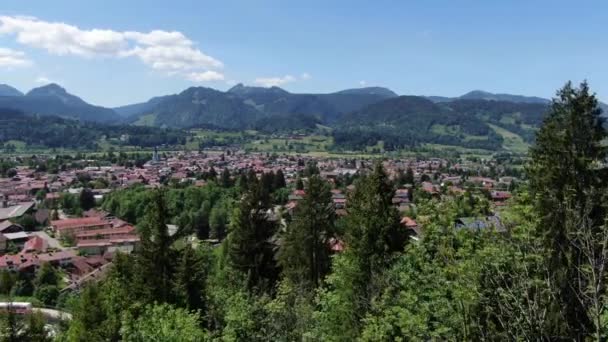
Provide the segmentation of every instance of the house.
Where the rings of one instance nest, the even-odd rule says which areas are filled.
[[[24,247],[22,251],[23,253],[34,252],[40,253],[45,252],[48,248],[48,243],[46,240],[39,236],[35,235],[33,235],[25,242]]]
[[[422,182],[421,184],[421,188],[423,191],[432,195],[435,195],[439,193],[437,186],[429,182]]]
[[[71,235],[75,236],[77,233],[90,230],[110,228],[113,226],[110,221],[97,217],[87,217],[85,218],[74,218],[59,220],[51,221],[51,225],[53,229],[56,233],[58,237],[66,236]]]
[[[421,234],[420,228],[415,220],[407,216],[406,216],[402,218],[400,222],[403,227],[407,230],[409,236],[418,238]]]
[[[333,200],[334,208],[337,210],[346,208],[346,198],[333,198]]]
[[[21,217],[26,213],[30,211],[34,206],[35,202],[23,202],[13,206],[4,206],[0,208],[0,222]]]
[[[139,245],[140,239],[137,235],[131,235],[118,238],[106,239],[84,240],[80,240],[77,244],[78,251],[88,255],[102,255],[106,253],[122,252],[123,253],[130,253],[137,249]]]
[[[6,233],[2,234],[7,239],[9,243],[14,244],[18,249],[22,249],[27,241],[29,240],[29,235],[26,233],[21,231],[21,232],[10,233]]]
[[[13,233],[22,232],[24,231],[23,227],[17,224],[13,223],[9,221],[2,221],[4,222],[0,222],[0,233],[4,234],[5,233]]]
[[[74,234],[77,241],[89,240],[106,239],[114,239],[126,237],[129,237],[135,234],[136,228],[130,225],[126,225],[116,228],[95,229],[84,231]]]
[[[491,193],[490,194],[493,201],[498,204],[499,203],[503,203],[512,197],[511,193],[507,191],[491,191]]]
[[[55,266],[59,266],[64,267],[70,265],[73,258],[76,257],[76,253],[70,249],[65,251],[55,252],[39,254],[35,253],[22,253],[14,255],[5,255],[0,257],[0,269],[4,269],[12,271],[34,271],[44,262],[48,262]]]

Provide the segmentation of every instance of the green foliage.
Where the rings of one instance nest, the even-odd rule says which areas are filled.
[[[249,190],[244,194],[239,206],[234,210],[230,225],[230,231],[227,241],[229,259],[233,267],[246,275],[248,289],[271,290],[278,277],[278,270],[274,256],[274,248],[271,241],[277,230],[277,223],[269,218],[268,211],[270,207],[269,199],[267,190],[263,188],[261,183],[255,177],[248,180]]]
[[[102,139],[111,140],[117,144],[146,147],[151,147],[165,144],[174,145],[185,143],[187,133],[181,131],[155,128],[151,127],[139,127],[127,125],[112,125],[65,119],[53,116],[32,116],[4,107],[0,104],[0,143],[15,140],[24,141],[28,146],[54,148],[66,148],[95,150],[99,147],[96,142]],[[119,139],[124,136],[129,137],[125,142]]]
[[[79,198],[79,200],[80,208],[84,211],[88,210],[94,207],[95,207],[95,200],[93,192],[89,189],[85,188],[81,191]]]
[[[157,342],[190,341],[195,342],[207,340],[207,334],[199,328],[200,322],[197,314],[165,304],[163,305],[151,305],[144,308],[142,313],[139,317],[134,317],[129,314],[125,314],[122,319],[122,327],[121,332],[123,341],[136,342],[159,341]]]
[[[531,193],[535,201],[535,208],[541,218],[542,235],[548,248],[552,251],[549,260],[553,283],[562,308],[555,314],[564,319],[560,323],[563,335],[581,337],[591,330],[599,331],[599,311],[591,317],[586,307],[599,300],[604,286],[580,271],[591,266],[592,277],[597,279],[606,262],[604,254],[597,252],[603,250],[605,242],[598,234],[603,235],[606,213],[604,197],[608,176],[604,167],[597,167],[604,163],[608,154],[604,141],[608,135],[604,127],[597,99],[590,92],[586,82],[576,89],[569,83],[559,91],[549,114],[537,136],[537,145],[530,150],[531,161],[528,167]],[[597,289],[593,295],[594,299],[587,298],[586,289],[587,285]],[[572,279],[580,279],[576,286],[572,286]]]
[[[303,199],[299,201],[292,221],[287,228],[282,240],[278,254],[279,263],[282,267],[284,276],[294,283],[303,287],[316,288],[325,275],[329,272],[330,239],[334,238],[335,234],[334,222],[335,215],[329,186],[317,175],[310,177],[306,189],[306,193]]]

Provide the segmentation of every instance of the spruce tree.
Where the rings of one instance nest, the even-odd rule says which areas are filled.
[[[171,282],[174,270],[174,266],[175,254],[171,247],[174,241],[182,236],[185,231],[185,227],[179,227],[178,231],[173,235],[169,235],[167,224],[168,220],[167,215],[167,211],[163,195],[160,189],[153,192],[152,200],[152,204],[148,209],[145,219],[140,228],[141,233],[141,247],[137,257],[137,274],[141,283],[155,284],[155,286],[149,288],[150,301],[169,302],[171,298]]]
[[[200,310],[204,310],[204,291],[208,270],[210,260],[206,256],[202,250],[195,250],[189,246],[181,249],[181,257],[177,265],[175,275],[173,281],[176,301],[180,306],[193,311]]]
[[[329,272],[330,258],[329,240],[334,236],[335,230],[334,225],[335,217],[329,185],[316,174],[310,178],[306,188],[306,194],[296,208],[293,220],[288,227],[279,251],[279,262],[282,267],[284,275],[296,284],[301,284],[309,288],[317,288],[321,279]]]
[[[346,240],[347,256],[353,258],[359,272],[358,280],[353,286],[358,295],[360,307],[367,307],[375,291],[375,281],[391,263],[396,253],[403,251],[407,238],[406,230],[400,225],[400,219],[397,209],[392,203],[394,192],[393,186],[379,161],[375,166],[373,172],[358,181],[354,192],[348,199],[347,210],[348,214],[345,219],[346,230],[345,235]]]
[[[227,241],[229,259],[232,267],[242,272],[246,277],[248,290],[267,290],[272,288],[278,277],[278,269],[274,255],[274,244],[272,240],[277,230],[277,222],[270,220],[268,212],[270,204],[264,193],[257,178],[251,178],[248,180],[250,188],[243,196],[230,222],[230,231]]]
[[[592,231],[598,231],[604,222],[606,211],[603,199],[607,179],[604,165],[607,155],[607,148],[601,142],[607,137],[597,100],[586,83],[582,83],[579,88],[572,87],[571,83],[567,83],[558,93],[544,122],[536,138],[536,145],[530,149],[531,160],[527,169],[530,180],[530,190],[535,200],[535,208],[539,216],[540,231],[550,254],[549,259],[553,280],[559,300],[560,312],[554,314],[566,320],[556,323],[562,334],[579,340],[592,326],[583,303],[579,300],[581,284],[575,284],[574,279],[580,279],[579,269],[593,265],[586,265],[577,240],[584,226],[588,226]],[[565,224],[578,221],[586,224]]]
[[[273,187],[274,189],[275,190],[280,189],[285,187],[286,185],[285,177],[283,171],[279,169],[275,174]]]
[[[221,183],[223,187],[228,188],[232,186],[232,180],[230,172],[228,169],[229,168],[224,168],[221,175]]]

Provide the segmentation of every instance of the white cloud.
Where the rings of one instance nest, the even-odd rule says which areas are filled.
[[[364,80],[360,80],[362,81],[359,81],[359,85],[362,86],[366,86],[367,84],[368,83]]]
[[[255,79],[254,83],[262,86],[265,87],[279,86],[283,85],[287,83],[293,82],[297,79],[290,75],[286,75],[282,77],[269,77],[265,78],[265,77]]]
[[[312,78],[312,76],[308,73],[305,72],[301,74],[300,77],[303,80],[308,80]]]
[[[220,73],[213,71],[206,71],[202,72],[195,72],[189,73],[186,78],[194,82],[220,81],[224,80],[224,75]]]
[[[155,30],[146,33],[133,31],[117,31],[105,29],[82,29],[76,26],[58,22],[46,22],[33,17],[0,16],[0,35],[15,35],[17,42],[35,48],[43,49],[54,55],[72,55],[84,57],[113,57],[118,58],[137,57],[146,65],[156,70],[162,71],[172,75],[178,74],[191,80],[191,74],[204,74],[212,69],[219,69],[223,67],[223,63],[199,50],[193,41],[180,32]],[[204,76],[194,78],[199,79],[207,78],[216,79],[221,75],[215,71]]]
[[[226,80],[225,83],[229,86],[233,86],[237,84],[237,81],[232,79],[228,80]]]
[[[49,84],[54,82],[50,80],[50,79],[44,76],[39,76],[41,77],[36,78],[35,82],[41,84]]]
[[[33,63],[25,57],[25,53],[8,48],[4,48],[0,47],[0,68],[7,68],[9,69],[17,67],[24,67],[29,66]]]

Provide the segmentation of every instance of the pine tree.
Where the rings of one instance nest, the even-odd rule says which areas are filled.
[[[606,169],[601,165],[607,160],[607,147],[601,143],[607,137],[597,100],[590,92],[587,83],[582,83],[579,88],[574,88],[568,82],[557,94],[543,125],[537,135],[536,144],[530,151],[531,160],[527,170],[530,180],[530,190],[535,200],[535,206],[540,218],[540,231],[546,242],[546,247],[550,252],[550,264],[562,311],[556,315],[564,317],[565,321],[556,323],[563,329],[561,333],[580,340],[585,332],[591,329],[591,323],[584,306],[578,299],[577,286],[573,286],[573,279],[580,279],[578,271],[585,266],[577,240],[582,228],[587,225],[593,231],[597,231],[604,223],[606,212],[603,197],[607,184]],[[570,225],[565,223],[576,221],[585,222],[585,225]]]
[[[285,178],[283,171],[279,169],[275,174],[273,186],[274,190],[280,189],[286,187],[286,183]]]
[[[140,228],[141,233],[141,248],[137,256],[137,276],[139,276],[139,282],[146,283],[155,284],[155,286],[149,288],[150,301],[169,302],[171,293],[171,282],[174,270],[175,251],[171,247],[174,241],[182,236],[185,231],[185,227],[180,227],[174,235],[170,236],[168,231],[167,224],[168,220],[164,197],[160,189],[153,192],[152,201],[152,206],[150,206],[145,219]]]
[[[229,257],[232,267],[244,273],[247,279],[248,290],[267,290],[272,288],[278,277],[278,270],[274,256],[274,245],[272,241],[277,229],[276,222],[269,220],[268,211],[271,205],[265,198],[259,182],[249,178],[250,189],[243,196],[238,207],[235,211],[230,223],[230,232],[227,240]]]
[[[228,169],[229,168],[224,168],[221,175],[221,183],[224,188],[228,188],[232,186],[232,180],[230,172]]]
[[[359,304],[361,311],[357,314],[364,314],[364,308],[368,306],[371,298],[377,290],[375,281],[390,265],[396,253],[403,251],[407,238],[406,232],[400,224],[400,219],[397,209],[392,203],[394,192],[393,186],[379,161],[375,166],[373,172],[358,181],[354,193],[349,197],[347,209],[348,213],[345,219],[346,230],[345,234],[347,255],[353,259],[359,270],[358,281],[353,285],[354,291],[358,292]]]
[[[293,220],[290,224],[281,245],[279,252],[279,262],[283,269],[284,275],[296,284],[302,284],[306,287],[315,288],[319,285],[320,280],[329,272],[330,259],[329,240],[335,235],[334,225],[335,217],[329,186],[318,175],[314,175],[309,180],[304,198],[298,202]]]
[[[80,206],[82,210],[88,210],[94,207],[95,207],[95,200],[93,192],[89,189],[86,188],[81,191],[79,199]]]
[[[304,188],[304,184],[301,178],[299,176],[296,180],[295,186],[296,190],[303,190]]]
[[[204,290],[207,277],[209,262],[209,258],[205,258],[203,252],[192,249],[189,245],[181,251],[181,258],[176,268],[174,279],[174,289],[177,302],[181,307],[185,307],[189,310],[204,310]]]

